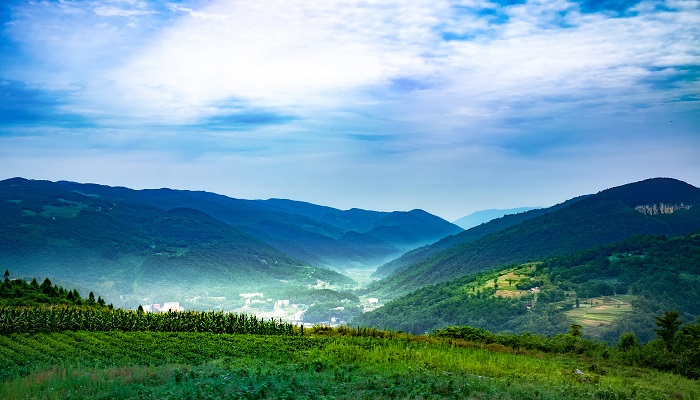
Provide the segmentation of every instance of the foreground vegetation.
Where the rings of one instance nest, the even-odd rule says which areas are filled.
[[[75,291],[51,285],[50,280],[26,282],[9,279],[9,272],[0,286],[0,301],[11,305],[0,307],[0,398],[17,399],[228,399],[341,398],[608,399],[700,399],[700,387],[691,379],[700,376],[700,323],[683,325],[677,312],[668,312],[657,318],[657,340],[643,347],[632,333],[614,347],[581,337],[581,325],[572,325],[570,333],[549,338],[535,335],[500,335],[469,327],[453,327],[422,336],[363,328],[317,326],[308,330],[278,321],[265,321],[251,316],[219,312],[172,312],[156,314],[115,309],[91,295],[85,300]]]
[[[235,399],[294,398],[406,398],[601,399],[698,399],[700,394],[697,382],[678,376],[646,369],[622,367],[597,359],[551,355],[536,351],[516,350],[498,344],[484,345],[462,340],[386,333],[380,331],[320,328],[311,330],[306,337],[239,335],[200,333],[123,332],[72,332],[45,334],[16,334],[0,337],[0,398],[24,399],[107,398],[198,398]]]

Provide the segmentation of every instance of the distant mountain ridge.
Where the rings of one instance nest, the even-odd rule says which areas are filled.
[[[280,251],[256,238],[201,211],[178,206],[167,211],[141,204],[127,202],[52,182],[12,179],[0,182],[0,263],[19,277],[49,276],[81,286],[95,288],[118,304],[132,306],[145,298],[161,296],[167,299],[182,299],[204,293],[224,293],[234,287],[242,290],[256,288],[262,285],[284,286],[290,283],[302,285],[315,284],[320,280],[336,284],[349,284],[352,280],[336,272],[313,267]]]
[[[394,258],[408,250],[440,239],[448,235],[460,232],[461,228],[438,217],[420,210],[404,212],[382,212],[354,209],[345,211],[304,202],[282,199],[256,200],[242,200],[208,192],[165,189],[132,190],[128,188],[60,181],[56,183],[72,190],[104,196],[127,202],[141,204],[164,210],[179,207],[198,209],[261,240],[283,252],[315,266],[342,268],[348,266],[375,266]],[[370,236],[364,242],[373,244],[365,246],[356,241],[348,241],[343,238],[350,231]]]
[[[587,196],[583,195],[566,201],[560,204],[547,208],[537,208],[517,214],[508,214],[472,228],[466,230],[456,235],[448,236],[432,244],[417,248],[404,254],[400,257],[378,267],[373,276],[377,278],[386,277],[392,273],[403,269],[414,264],[425,261],[434,255],[457,245],[471,242],[484,237],[490,234],[498,232],[526,221],[557,210],[567,206],[586,197]]]
[[[504,216],[507,215],[516,214],[540,208],[542,207],[517,207],[519,208],[501,209],[490,209],[477,211],[456,220],[452,222],[465,230]]]
[[[503,264],[523,262],[555,255],[562,255],[625,239],[635,234],[650,234],[681,235],[700,229],[700,189],[681,181],[668,178],[654,178],[605,190],[593,195],[575,199],[549,209],[535,210],[502,218],[521,216],[521,220],[514,224],[509,224],[502,230],[480,235],[474,240],[463,240],[475,232],[468,230],[408,254],[379,268],[394,267],[393,272],[386,278],[375,283],[369,290],[379,294],[395,296],[428,285],[446,281],[468,274],[496,267]],[[684,204],[673,213],[651,215],[641,212],[638,206],[649,206],[661,204]],[[412,264],[400,263],[400,259],[415,260]]]

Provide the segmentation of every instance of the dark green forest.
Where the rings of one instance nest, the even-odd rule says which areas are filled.
[[[654,339],[654,316],[671,309],[678,310],[683,321],[695,321],[700,315],[700,235],[693,234],[673,238],[651,235],[639,235],[624,241],[568,255],[548,258],[530,268],[519,265],[502,266],[498,270],[466,276],[446,283],[425,287],[355,319],[353,324],[418,333],[423,333],[453,325],[467,325],[497,332],[531,333],[551,336],[567,332],[573,320],[571,316],[577,307],[590,301],[599,302],[609,301],[608,307],[615,312],[617,304],[611,300],[616,295],[624,295],[631,307],[608,324],[584,329],[584,334],[615,343],[624,332],[633,332],[643,342]],[[519,283],[521,290],[540,285],[542,291],[536,294],[527,292],[521,296],[507,297],[494,296],[495,288],[483,286],[507,271],[522,275]]]
[[[538,211],[542,214],[496,232],[442,249],[440,241],[435,246],[442,251],[433,254],[427,249],[410,255],[417,257],[412,265],[404,266],[386,278],[376,282],[368,288],[369,292],[378,297],[396,297],[421,287],[451,280],[469,274],[494,269],[501,265],[524,262],[569,254],[626,239],[635,234],[649,234],[673,236],[691,233],[700,229],[700,207],[682,207],[672,213],[650,215],[640,212],[636,207],[663,203],[676,205],[700,203],[700,189],[678,180],[662,178],[655,178],[606,190],[569,203],[551,212]],[[454,241],[472,233],[468,230],[449,240]]]

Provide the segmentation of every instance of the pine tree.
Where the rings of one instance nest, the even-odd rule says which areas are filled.
[[[45,278],[45,279],[40,286],[43,293],[48,295],[52,295],[54,293],[54,289],[52,285],[52,283],[49,278]]]
[[[673,348],[679,327],[684,323],[680,319],[680,315],[678,311],[674,310],[670,311],[666,311],[662,317],[656,317],[656,324],[659,328],[654,330],[658,336],[666,345],[667,349],[671,350]]]

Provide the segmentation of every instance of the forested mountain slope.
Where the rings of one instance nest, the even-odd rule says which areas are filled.
[[[345,211],[303,202],[280,199],[258,200],[241,200],[212,193],[165,189],[132,190],[126,188],[68,182],[57,182],[64,188],[88,194],[92,194],[129,203],[145,205],[163,210],[182,207],[200,210],[261,240],[281,251],[315,266],[325,266],[342,267],[350,265],[376,265],[395,257],[410,249],[430,243],[448,235],[460,232],[461,228],[438,217],[419,210],[391,213],[353,209]],[[367,235],[363,240],[347,240],[347,233],[352,237]],[[45,187],[54,183],[42,182]]]
[[[503,264],[529,261],[555,255],[561,255],[625,239],[635,234],[651,234],[680,235],[700,229],[700,189],[681,181],[667,178],[654,178],[609,189],[568,204],[554,211],[529,219],[498,232],[484,236],[471,242],[457,244],[412,265],[403,268],[375,284],[370,290],[380,295],[391,296],[407,293],[416,288],[453,279],[460,276],[493,268]]]
[[[586,197],[587,196],[581,196],[551,207],[540,209],[534,209],[520,213],[506,215],[461,232],[458,234],[448,236],[432,244],[428,245],[409,251],[398,258],[380,266],[374,274],[375,277],[385,277],[394,272],[409,266],[426,260],[432,256],[454,246],[471,242],[484,237],[492,233],[498,232],[527,220],[558,210]]]
[[[540,262],[502,266],[496,270],[469,275],[447,282],[417,290],[355,319],[352,324],[422,333],[452,325],[467,325],[497,332],[526,332],[551,335],[567,332],[572,323],[582,324],[584,335],[600,337],[614,344],[623,332],[631,332],[644,341],[654,338],[654,317],[666,310],[678,310],[685,322],[696,322],[700,316],[700,233],[672,238],[647,235],[635,236],[624,241],[565,256],[552,257]]]
[[[240,290],[258,288],[264,285],[315,284],[320,280],[338,284],[349,283],[349,279],[329,270],[310,267],[301,261],[281,252],[256,238],[201,211],[188,208],[174,208],[166,211],[157,208],[78,191],[69,186],[46,182],[15,179],[0,182],[0,263],[17,277],[51,276],[79,287],[92,287],[100,293],[115,299],[115,304],[132,306],[142,298],[157,295],[161,301],[178,300],[204,294],[238,297],[238,293],[227,293],[233,288]]]

